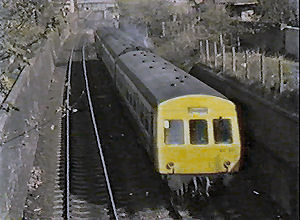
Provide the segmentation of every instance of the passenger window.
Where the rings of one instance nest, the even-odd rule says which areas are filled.
[[[148,122],[149,118],[149,113],[147,110],[145,115],[144,122],[145,128],[148,132],[149,120]]]
[[[164,123],[164,138],[165,144],[184,144],[184,125],[182,120],[165,120]]]
[[[213,126],[215,143],[218,144],[228,144],[232,143],[232,131],[231,120],[229,119],[222,119],[221,117],[218,119],[214,119],[213,122]]]
[[[132,96],[132,105],[135,111],[136,111],[136,105],[137,107],[136,103],[137,105],[136,101],[137,103],[136,98],[134,93]]]
[[[126,92],[126,97],[129,102],[130,99],[130,94],[128,90]]]
[[[131,92],[130,95],[130,103],[133,107],[133,97]]]
[[[191,120],[189,121],[190,137],[190,141],[192,145],[201,145],[208,144],[208,136],[207,121],[205,120]]]
[[[144,117],[145,119],[144,114],[144,110],[143,108],[140,112],[140,120],[142,123],[143,125],[144,123]]]
[[[154,113],[150,112],[150,125],[149,132],[152,136],[153,132],[153,114]]]

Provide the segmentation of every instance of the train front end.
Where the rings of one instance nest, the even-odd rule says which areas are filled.
[[[228,100],[214,96],[204,95],[188,95],[171,99],[163,102],[159,104],[157,113],[156,166],[157,171],[162,174],[191,174],[195,175],[208,174],[226,173],[238,171],[241,157],[241,145],[236,108],[234,104]]]

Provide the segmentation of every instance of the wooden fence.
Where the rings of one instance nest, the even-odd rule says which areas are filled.
[[[235,47],[226,46],[222,35],[220,35],[218,41],[211,42],[213,41],[203,39],[199,39],[199,48],[196,49],[199,51],[199,62],[200,62],[224,74],[229,75],[247,83],[261,83],[266,88],[272,91],[280,93],[287,90],[292,90],[299,89],[299,62],[288,60],[281,56],[279,57],[270,57],[259,51],[241,50],[240,47],[239,39],[237,39]],[[185,32],[193,33],[198,36],[200,32],[200,27],[189,24],[182,25],[180,20],[173,22],[162,22],[162,37],[175,37]]]
[[[299,64],[300,63],[288,60],[282,57],[269,57],[258,51],[250,51],[248,50],[242,51],[237,47],[228,47],[222,43],[222,35],[219,42],[211,42],[207,40],[199,40],[199,61],[214,69],[218,70],[223,74],[227,74],[247,83],[253,83],[258,82],[268,89],[281,93],[286,90],[293,90],[299,88]]]

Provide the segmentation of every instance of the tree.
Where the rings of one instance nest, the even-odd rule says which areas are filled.
[[[259,5],[259,9],[262,16],[262,20],[268,22],[276,24],[285,24],[295,26],[299,26],[299,12],[297,8],[297,5],[294,7],[290,0],[271,0],[273,1],[267,0],[258,0],[260,1]]]
[[[216,39],[218,38],[220,34],[222,34],[230,32],[233,28],[233,21],[230,17],[225,9],[225,6],[216,4],[211,1],[208,1],[208,2],[204,4],[202,10],[203,12],[200,14],[201,20],[198,25],[202,26],[202,30],[206,33],[207,37],[207,38]]]
[[[0,5],[0,60],[1,80],[0,80],[2,92],[6,93],[9,88],[7,81],[10,77],[19,73],[24,66],[28,64],[28,59],[39,46],[43,39],[47,38],[49,33],[57,28],[62,21],[63,14],[58,10],[54,10],[53,6],[49,1],[27,0],[1,0]]]
[[[151,23],[154,21],[163,21],[169,19],[170,13],[171,15],[174,11],[173,3],[172,5],[169,1],[163,0],[118,0],[118,4],[120,11],[120,16],[128,18],[135,22],[140,23]]]
[[[184,68],[188,67],[193,61],[193,56],[195,53],[195,49],[199,47],[199,39],[206,39],[215,40],[219,38],[219,35],[233,30],[232,20],[227,13],[224,6],[215,4],[212,0],[205,1],[205,4],[200,1],[187,1],[181,4],[175,4],[171,1],[161,0],[119,0],[118,2],[121,18],[126,18],[137,23],[142,23],[147,24],[151,33],[155,33],[151,35],[153,43],[156,45],[155,52],[177,65]],[[162,33],[163,26],[161,22],[165,22],[167,32],[176,32],[177,34],[167,35],[157,35],[156,33]],[[195,33],[196,28],[201,30]]]

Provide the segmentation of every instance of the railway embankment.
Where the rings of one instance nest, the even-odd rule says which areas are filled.
[[[30,64],[25,67],[18,77],[14,85],[5,99],[1,102],[0,117],[0,215],[1,219],[21,219],[27,194],[29,178],[31,174],[35,169],[33,169],[33,162],[35,158],[35,154],[38,144],[41,144],[41,130],[46,127],[50,127],[50,130],[56,130],[54,123],[58,121],[59,114],[50,119],[44,116],[49,108],[49,103],[56,99],[60,98],[60,94],[53,95],[53,91],[49,93],[49,89],[53,88],[53,84],[57,84],[55,88],[64,88],[64,80],[59,80],[55,80],[57,74],[66,74],[67,62],[64,55],[66,48],[65,42],[72,37],[72,33],[76,28],[76,19],[71,19],[69,24],[66,24],[62,33],[55,32],[51,33],[34,55],[29,61]],[[64,72],[61,68],[65,68]],[[64,77],[59,78],[64,79]]]
[[[279,204],[292,216],[297,216],[298,211],[299,199],[298,195],[299,191],[298,183],[299,165],[299,116],[294,113],[289,111],[278,104],[273,103],[259,95],[255,91],[236,81],[216,73],[211,69],[204,65],[198,64],[191,69],[190,74],[219,91],[240,106],[243,133],[245,138],[244,142],[245,148],[245,159],[243,168],[251,177],[253,184],[262,195],[268,195]]]

